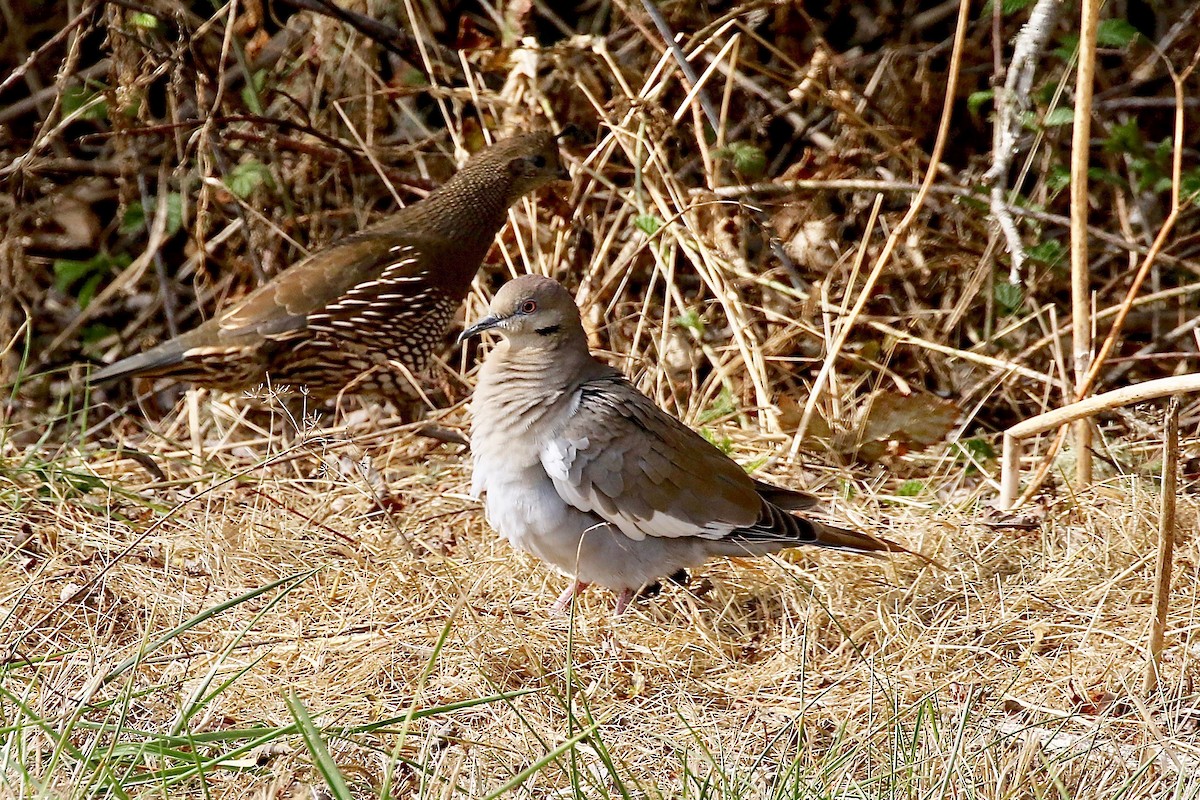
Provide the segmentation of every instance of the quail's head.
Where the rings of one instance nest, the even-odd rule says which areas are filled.
[[[507,181],[507,205],[553,181],[571,179],[562,162],[559,147],[560,136],[545,129],[504,139],[475,155],[463,169],[464,172],[476,170],[500,171]]]

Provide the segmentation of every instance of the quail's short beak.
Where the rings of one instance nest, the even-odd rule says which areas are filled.
[[[503,318],[495,315],[489,315],[479,320],[473,325],[465,329],[460,335],[457,340],[460,344],[474,336],[498,326],[503,320]]]

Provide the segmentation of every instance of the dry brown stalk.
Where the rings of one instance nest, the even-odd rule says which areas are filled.
[[[1092,346],[1091,300],[1088,258],[1088,175],[1092,105],[1100,0],[1082,0],[1079,49],[1070,169],[1071,223],[1070,236],[1072,318],[1072,358],[1077,396],[1086,394],[1087,375],[1091,364]],[[1075,424],[1074,439],[1076,462],[1075,485],[1081,489],[1090,486],[1092,477],[1091,446],[1092,429],[1089,420],[1081,419]]]
[[[1190,374],[1147,381],[1107,392],[1052,410],[1014,425],[1005,432],[1002,463],[1001,493],[999,503],[1001,509],[1012,509],[1019,485],[1019,463],[1022,439],[1089,418],[1101,412],[1174,394],[1200,392],[1200,374]]]
[[[1163,650],[1167,615],[1169,608],[1173,557],[1175,542],[1177,471],[1179,452],[1179,418],[1180,402],[1178,396],[1173,396],[1169,404],[1166,413],[1164,437],[1161,493],[1159,510],[1158,541],[1153,598],[1148,650],[1150,655],[1143,677],[1143,694],[1150,695],[1156,690],[1160,677],[1161,654]]]

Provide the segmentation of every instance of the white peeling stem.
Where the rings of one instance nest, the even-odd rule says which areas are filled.
[[[998,505],[1001,510],[1009,510],[1015,501],[1019,487],[1021,444],[1022,439],[1049,431],[1064,425],[1089,418],[1101,412],[1174,394],[1200,393],[1200,372],[1152,380],[1099,394],[1028,419],[1011,427],[1004,435],[1002,459],[1001,493]]]
[[[1075,469],[1075,486],[1082,490],[1090,486],[1092,479],[1092,443],[1093,431],[1090,419],[1083,417],[1074,422],[1073,437]],[[1090,305],[1087,305],[1086,333],[1082,333],[1077,325],[1073,331],[1077,347],[1082,346],[1088,348],[1075,351],[1074,355],[1074,365],[1076,385],[1076,397],[1085,394],[1092,360],[1092,347]],[[1077,305],[1075,313],[1080,313]]]
[[[1020,461],[1022,453],[1021,440],[1013,435],[1011,431],[1004,434],[1003,444],[1000,486],[1001,492],[998,506],[1002,510],[1008,510],[1012,508],[1016,500],[1019,489],[1020,469]]]
[[[1011,258],[1010,283],[1021,283],[1021,270],[1025,257],[1019,231],[1004,196],[1007,189],[1007,179],[1011,164],[1018,151],[1018,137],[1022,129],[1023,114],[1030,106],[1029,98],[1039,57],[1065,4],[1062,0],[1038,0],[1014,42],[1013,54],[1006,72],[1004,85],[995,91],[996,111],[993,134],[992,165],[982,180],[991,186],[991,212],[1005,238]]]

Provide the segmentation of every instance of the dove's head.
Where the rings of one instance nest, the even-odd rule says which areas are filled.
[[[508,282],[497,292],[490,305],[487,315],[465,330],[459,338],[460,342],[489,329],[508,339],[510,346],[521,348],[530,347],[554,348],[565,342],[580,342],[586,349],[586,342],[579,311],[570,293],[558,281],[539,275],[525,275]]]

